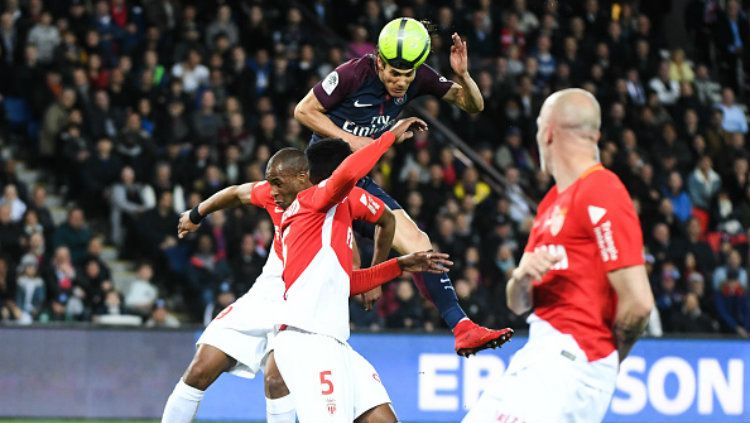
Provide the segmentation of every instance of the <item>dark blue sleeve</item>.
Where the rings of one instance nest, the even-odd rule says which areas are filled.
[[[417,95],[433,95],[438,98],[442,98],[454,84],[454,82],[441,75],[435,70],[426,64],[419,67],[415,79],[418,89]]]

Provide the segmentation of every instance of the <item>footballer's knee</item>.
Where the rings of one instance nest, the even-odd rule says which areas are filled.
[[[281,398],[288,395],[289,391],[280,373],[272,374],[266,373],[264,378],[265,388],[268,398],[273,399]]]
[[[218,349],[207,345],[200,345],[196,354],[183,376],[183,382],[192,387],[201,390],[206,390],[222,373],[233,366],[234,360]]]
[[[272,399],[281,398],[287,396],[290,392],[279,370],[271,353],[267,362],[264,374],[264,385],[266,397]]]
[[[393,212],[396,217],[396,232],[394,237],[393,246],[400,254],[407,254],[422,251],[426,251],[432,249],[432,245],[429,236],[419,228],[415,222],[408,216],[404,210],[397,210]]]

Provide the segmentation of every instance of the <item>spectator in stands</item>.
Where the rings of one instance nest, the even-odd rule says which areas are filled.
[[[413,329],[422,327],[422,309],[421,302],[415,291],[412,283],[405,280],[400,280],[397,285],[396,290],[396,302],[397,306],[396,311],[392,313],[387,317],[386,322],[387,327],[397,329]]]
[[[138,266],[136,274],[136,279],[132,281],[124,300],[125,306],[130,310],[144,317],[148,316],[151,312],[158,297],[158,288],[153,284],[152,279],[154,275],[152,266],[148,262],[143,262]]]
[[[239,251],[232,260],[230,265],[232,270],[233,280],[236,281],[237,295],[241,295],[251,288],[257,277],[260,273],[265,262],[267,255],[263,255],[256,247],[256,240],[252,234],[247,233],[242,236]]]
[[[715,107],[721,111],[723,116],[722,123],[722,129],[727,132],[738,132],[747,135],[748,129],[747,119],[744,112],[740,106],[735,103],[735,98],[733,90],[730,88],[724,88],[722,91],[722,98],[721,103],[716,104]]]
[[[689,254],[692,254],[695,261],[695,266],[697,270],[707,275],[713,273],[715,266],[715,256],[713,251],[710,246],[706,241],[701,239],[701,223],[697,218],[693,217],[687,222],[687,250]]]
[[[521,171],[525,173],[534,171],[535,165],[528,150],[522,144],[521,130],[516,127],[509,127],[505,133],[505,143],[498,148],[495,157],[495,164],[501,169],[506,169],[509,167],[516,167]]]
[[[692,204],[696,207],[704,211],[708,211],[715,195],[717,194],[721,186],[721,177],[713,168],[712,160],[710,156],[704,156],[699,159],[696,167],[690,175],[688,179],[688,190]]]
[[[171,71],[172,76],[181,80],[184,86],[184,91],[189,94],[193,94],[198,88],[207,84],[209,77],[209,71],[207,67],[202,64],[202,57],[200,52],[194,48],[190,48],[187,52],[183,61],[174,65]]]
[[[720,281],[715,295],[716,307],[723,329],[731,333],[735,333],[743,338],[749,338],[748,331],[750,331],[750,316],[748,308],[749,300],[747,292],[747,283],[743,285],[740,281],[740,274],[735,269],[731,269],[726,272],[726,277]]]
[[[689,219],[692,214],[692,210],[693,206],[690,197],[683,187],[683,182],[682,177],[678,171],[672,171],[669,175],[668,183],[664,193],[665,197],[670,201],[675,215],[682,225]]]
[[[692,67],[686,60],[684,49],[679,48],[672,51],[669,66],[669,74],[670,80],[680,82],[678,83],[687,82],[692,83],[695,77]]]
[[[735,278],[742,289],[747,289],[748,285],[748,274],[744,267],[742,267],[742,259],[739,251],[732,249],[727,255],[726,264],[717,267],[713,273],[712,280],[713,289],[718,292],[721,288],[722,284],[726,282],[729,277],[729,272],[735,272],[736,274]]]
[[[64,88],[59,96],[58,101],[49,106],[45,112],[40,135],[39,146],[39,153],[42,159],[47,163],[51,161],[56,151],[56,141],[60,131],[64,128],[68,121],[68,116],[76,102],[76,94],[74,90],[69,88]]]
[[[111,228],[111,238],[115,245],[122,247],[126,256],[133,257],[135,245],[136,223],[140,215],[154,206],[155,202],[153,191],[149,186],[136,182],[135,173],[131,167],[127,166],[122,169],[119,182],[112,187],[111,214],[110,220]]]
[[[54,50],[61,41],[60,33],[57,27],[53,25],[52,16],[48,11],[43,11],[38,21],[30,30],[27,41],[28,43],[37,47],[39,62],[44,65],[48,65],[52,62]]]
[[[8,205],[10,208],[10,218],[12,222],[17,223],[21,221],[27,209],[26,205],[19,197],[15,184],[8,184],[4,186],[2,198],[0,196],[0,205]]]
[[[82,182],[80,202],[90,214],[96,217],[102,217],[106,216],[109,209],[106,202],[102,201],[105,192],[111,185],[117,181],[121,174],[122,163],[118,156],[114,155],[113,150],[113,144],[110,138],[100,138],[96,144],[96,151],[80,169]]]
[[[193,131],[199,142],[204,143],[215,143],[222,123],[221,117],[215,112],[216,100],[214,93],[209,90],[204,91],[200,100],[200,108],[193,113],[191,120]]]
[[[68,212],[67,221],[57,228],[54,234],[54,240],[53,245],[57,248],[62,246],[68,249],[73,262],[79,262],[85,256],[88,243],[92,235],[91,231],[88,227],[83,210],[79,207],[74,207]]]
[[[661,319],[662,325],[666,331],[673,331],[672,325],[675,321],[675,315],[680,311],[683,301],[683,295],[679,290],[677,285],[681,275],[672,262],[665,262],[662,266],[659,282],[659,286],[656,291],[655,300]]]
[[[671,324],[672,329],[677,332],[708,333],[714,332],[718,325],[710,316],[703,312],[697,295],[693,293],[688,293],[685,297],[680,312],[673,315],[673,320]]]
[[[30,317],[30,320],[35,320],[41,312],[46,300],[46,293],[43,279],[39,276],[37,259],[31,255],[25,255],[22,259],[18,271],[18,278],[16,282],[16,303],[21,310]]]
[[[151,316],[144,326],[149,327],[176,328],[180,326],[180,322],[168,309],[166,303],[163,299],[158,299],[155,303]]]
[[[218,286],[217,291],[214,297],[214,301],[207,306],[204,312],[203,323],[206,326],[218,315],[230,305],[235,302],[236,298],[232,284],[228,281],[224,281]]]
[[[718,18],[712,31],[717,55],[717,62],[723,85],[727,85],[736,89],[740,83],[737,72],[737,66],[743,61],[743,54],[750,42],[750,26],[747,19],[741,11],[740,3],[736,0],[728,0],[724,11]]]

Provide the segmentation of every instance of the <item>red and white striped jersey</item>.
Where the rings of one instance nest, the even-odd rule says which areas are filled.
[[[607,356],[616,349],[613,327],[617,301],[616,294],[609,282],[607,273],[617,269],[643,264],[643,244],[640,224],[631,199],[625,187],[615,174],[605,169],[600,165],[596,165],[583,174],[575,183],[562,192],[553,187],[540,204],[526,248],[527,252],[543,249],[562,259],[539,281],[534,281],[533,294],[534,313],[562,333],[572,335],[589,360],[593,361]]]
[[[393,134],[387,131],[382,137],[345,159],[331,177],[299,193],[296,199],[283,214],[281,225],[283,257],[284,263],[283,278],[286,288],[280,323],[310,332],[329,336],[345,342],[349,337],[349,308],[348,304],[352,271],[353,220],[364,220],[375,224],[386,208],[383,202],[360,188],[354,186],[357,180],[366,175],[394,140]]]

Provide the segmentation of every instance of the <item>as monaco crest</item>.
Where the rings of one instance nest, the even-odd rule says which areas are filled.
[[[334,399],[328,399],[327,402],[327,409],[330,415],[334,415],[336,411],[336,403]]]
[[[566,209],[560,209],[560,207],[556,205],[553,210],[551,215],[545,223],[545,226],[550,226],[550,232],[554,237],[560,232],[563,226],[565,219]]]

